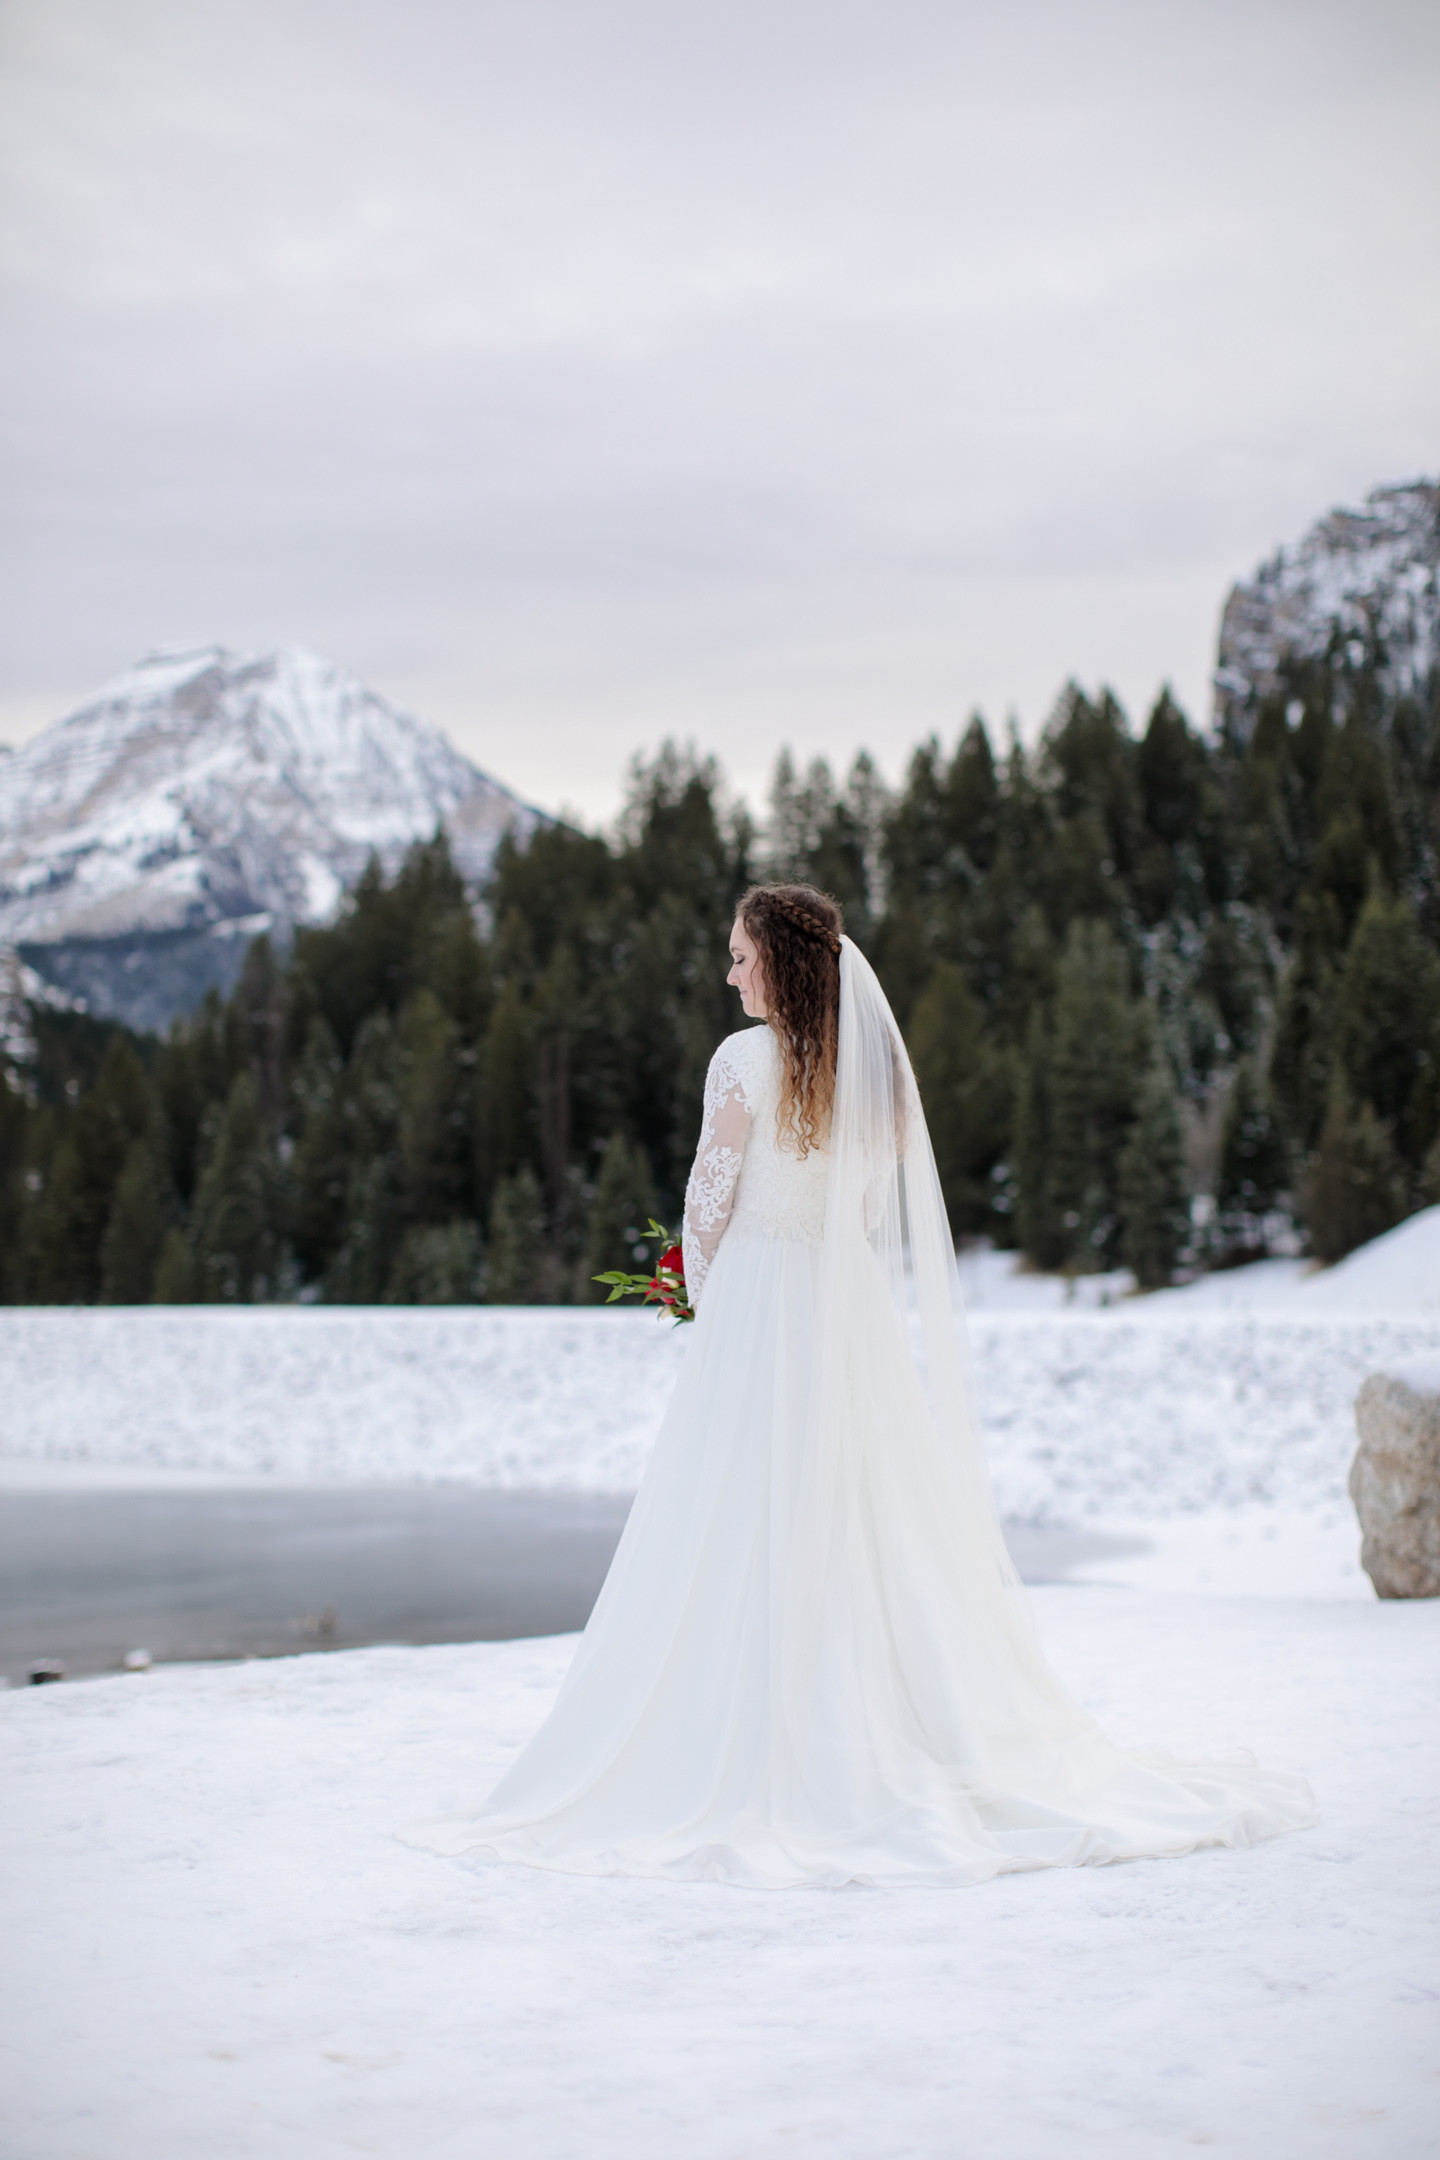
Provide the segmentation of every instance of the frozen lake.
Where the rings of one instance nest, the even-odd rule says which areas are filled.
[[[0,1675],[20,1681],[38,1661],[57,1660],[71,1677],[117,1669],[128,1651],[144,1647],[157,1662],[287,1654],[307,1649],[496,1640],[563,1633],[584,1626],[630,1508],[625,1495],[495,1492],[463,1486],[395,1487],[180,1484],[114,1488],[102,1480],[54,1490],[13,1488],[0,1495]],[[1140,1547],[1142,1540],[1021,1527],[1012,1532],[1012,1552],[1027,1581],[1061,1582],[1075,1567]]]

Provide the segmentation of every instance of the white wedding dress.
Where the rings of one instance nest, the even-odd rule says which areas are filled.
[[[889,1007],[863,955],[842,944],[839,1060],[828,1146],[803,1156],[778,1133],[780,1046],[767,1025],[728,1037],[712,1060],[684,1225],[686,1269],[697,1309],[684,1363],[613,1565],[550,1715],[477,1813],[404,1833],[417,1846],[572,1872],[708,1879],[750,1886],[972,1884],[1004,1871],[1186,1853],[1207,1844],[1242,1846],[1314,1820],[1304,1783],[1254,1766],[1131,1757],[1113,1748],[1052,1675],[1002,1537],[971,1412],[954,1258],[915,1083]]]

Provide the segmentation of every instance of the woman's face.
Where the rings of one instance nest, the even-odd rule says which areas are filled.
[[[732,966],[725,980],[739,991],[743,1009],[747,1017],[760,1020],[766,1017],[767,1009],[762,962],[758,947],[741,922],[737,917],[729,937]]]

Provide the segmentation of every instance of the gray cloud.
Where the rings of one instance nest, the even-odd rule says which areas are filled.
[[[1167,673],[1199,711],[1225,583],[1332,501],[1440,461],[1440,280],[1435,277],[1440,14],[1429,1],[928,5],[912,0],[700,4],[219,1],[10,0],[2,31],[8,353],[3,440],[11,627],[0,655],[0,732],[30,728],[151,643],[181,637],[310,642],[448,726],[464,748],[542,801],[608,809],[627,753],[665,732],[694,733],[755,789],[782,739],[843,758],[866,742],[892,765],[923,729],[953,730],[973,703],[1034,722],[1072,669],[1142,706]]]

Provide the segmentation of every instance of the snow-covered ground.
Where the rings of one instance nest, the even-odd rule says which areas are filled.
[[[779,2160],[1150,2160],[1210,2148],[1249,2160],[1409,2160],[1434,2153],[1440,2110],[1440,1603],[1380,1604],[1359,1572],[1345,1484],[1359,1380],[1440,1350],[1440,1209],[1324,1275],[1276,1262],[1156,1297],[1090,1304],[994,1255],[966,1256],[977,1371],[1001,1506],[1013,1516],[1131,1533],[1079,1583],[1033,1593],[1056,1664],[1118,1739],[1197,1751],[1236,1743],[1311,1778],[1323,1813],[1318,1829],[1251,1852],[1003,1881],[946,1893],[751,1893],[714,1886],[583,1880],[444,1862],[399,1845],[394,1828],[461,1806],[483,1791],[544,1712],[572,1640],[370,1650],[216,1667],[186,1666],[0,1695],[0,1842],[8,1877],[0,1972],[0,2149],[8,2160],[413,2160]],[[0,1311],[0,1488],[365,1479],[626,1491],[637,1479],[685,1339],[638,1313],[530,1311]]]
[[[580,1879],[441,1861],[399,1845],[393,1829],[473,1799],[541,1717],[571,1640],[315,1656],[217,1668],[185,1667],[0,1696],[0,1830],[9,1859],[0,2007],[2,2150],[15,2160],[634,2160],[1159,2160],[1208,2149],[1246,2160],[1416,2160],[1434,2153],[1440,2101],[1435,2045],[1440,1986],[1440,1605],[1251,1602],[1062,1587],[1035,1593],[1052,1652],[1070,1683],[1122,1740],[1249,1744],[1264,1760],[1307,1774],[1322,1808],[1317,1829],[1248,1852],[1003,1880],[961,1892],[751,1892],[721,1886]]]

